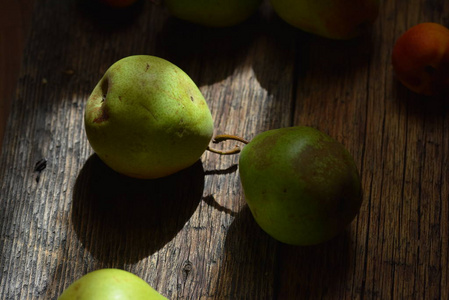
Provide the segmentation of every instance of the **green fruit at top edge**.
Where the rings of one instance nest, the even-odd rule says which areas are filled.
[[[357,37],[365,32],[378,17],[380,2],[379,0],[271,0],[271,4],[278,15],[285,21],[295,27],[310,33],[333,39],[340,39],[345,40]]]
[[[171,14],[176,17],[183,20],[202,25],[212,27],[229,27],[241,23],[252,15],[260,5],[262,1],[260,0],[165,0],[165,4]]]
[[[188,75],[175,65],[161,58],[147,55],[137,55],[123,58],[112,65],[103,76],[88,99],[85,114],[85,128],[89,142],[102,161],[114,170],[127,176],[145,179],[164,177],[193,165],[205,151],[212,137],[214,128],[211,114],[207,104],[200,91]]]
[[[167,300],[167,298],[163,296],[153,289],[149,284],[139,277],[129,272],[118,269],[101,269],[89,273],[83,276],[71,284],[60,296],[57,300],[97,300],[104,299],[127,300]]]
[[[258,135],[245,146],[240,154],[239,165],[240,178],[246,201],[256,221],[264,231],[277,240],[287,244],[300,245],[311,245],[321,243],[339,234],[356,216],[360,208],[362,200],[361,193],[361,184],[357,169],[353,159],[349,153],[341,144],[319,130],[304,126],[269,130]]]

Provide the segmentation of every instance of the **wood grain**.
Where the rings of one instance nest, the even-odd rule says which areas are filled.
[[[17,90],[5,136],[0,171],[0,299],[54,299],[75,280],[90,271],[107,267],[121,268],[137,274],[170,299],[449,299],[449,171],[448,166],[449,142],[448,104],[412,94],[396,81],[390,63],[391,50],[397,37],[409,27],[419,22],[432,21],[449,26],[449,5],[446,1],[402,0],[382,3],[380,15],[369,35],[350,41],[332,41],[304,33],[289,26],[276,17],[267,0],[252,18],[237,27],[225,29],[208,29],[172,19],[162,6],[143,0],[127,11],[110,11],[83,0],[41,0],[33,12],[32,27],[25,49]],[[258,227],[246,205],[238,174],[238,156],[221,156],[208,152],[193,166],[177,174],[156,181],[133,180],[114,173],[93,154],[84,133],[83,114],[88,95],[107,68],[118,59],[132,54],[150,54],[166,58],[184,69],[200,87],[212,111],[217,133],[232,133],[250,139],[264,130],[295,125],[309,125],[326,132],[344,144],[354,156],[362,176],[364,201],[359,215],[345,232],[331,241],[316,246],[294,247],[275,242]],[[35,171],[35,164],[46,159],[46,169]],[[234,143],[223,143],[222,147],[232,147]]]
[[[11,102],[13,98],[20,70],[24,46],[30,27],[33,4],[33,0],[18,0],[14,1],[4,1],[0,10],[0,149],[1,151],[4,132],[10,110]]]

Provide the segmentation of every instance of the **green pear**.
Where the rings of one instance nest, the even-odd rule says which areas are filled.
[[[89,273],[83,276],[69,286],[60,296],[57,300],[97,300],[104,299],[127,300],[162,300],[167,298],[161,295],[142,279],[132,273],[118,269],[101,269]]]
[[[357,169],[353,159],[349,153],[341,144],[319,130],[304,126],[270,130],[259,134],[245,146],[241,152],[239,160],[239,173],[246,201],[256,221],[264,231],[277,240],[287,244],[298,245],[309,245],[318,244],[328,240],[340,233],[356,217],[361,205],[361,184]]]
[[[262,0],[165,0],[165,5],[170,13],[177,18],[202,25],[212,27],[229,27],[241,23],[252,15],[260,5]]]
[[[132,177],[146,179],[164,177],[193,165],[205,151],[212,137],[214,128],[211,113],[202,94],[190,77],[177,66],[161,58],[147,55],[137,55],[123,58],[112,65],[105,73],[92,92],[87,102],[85,113],[85,128],[88,139],[93,149],[104,163],[117,172]]]
[[[271,4],[278,15],[288,23],[304,31],[314,34],[333,39],[351,39],[365,32],[377,18],[379,12],[380,0],[271,0]]]

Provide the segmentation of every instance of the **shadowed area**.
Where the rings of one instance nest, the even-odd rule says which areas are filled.
[[[273,295],[273,299],[317,299],[324,295],[330,298],[334,295],[339,295],[345,288],[345,282],[353,270],[354,253],[353,244],[349,230],[345,231],[329,241],[314,246],[295,246],[281,243],[272,238],[259,227],[254,219],[247,204],[236,216],[228,231],[224,248],[223,265],[220,271],[221,280],[218,287],[220,293],[217,297],[221,299],[265,299],[266,295]],[[249,291],[243,288],[245,282],[250,282],[259,288],[255,291]]]
[[[260,16],[256,13],[246,21],[235,26],[223,28],[213,28],[194,24],[174,18],[169,18],[165,21],[163,26],[156,39],[156,55],[163,57],[175,64],[185,71],[195,82],[199,87],[212,84],[220,81],[233,74],[234,70],[243,63],[245,57],[256,37],[260,35],[260,27],[261,21]]]
[[[278,243],[267,235],[257,224],[251,214],[249,207],[246,205],[238,212],[228,230],[225,242],[223,257],[223,263],[220,269],[219,274],[220,281],[218,282],[216,299],[267,299],[267,295],[274,295],[273,284],[275,277],[275,267]],[[248,282],[259,288],[253,290],[244,288]]]
[[[142,0],[138,0],[133,4],[127,7],[121,8],[116,8],[95,0],[77,0],[77,8],[79,13],[86,17],[94,23],[96,27],[100,28],[107,31],[112,31],[124,28],[133,24],[138,16],[142,13],[144,1]]]
[[[296,246],[280,243],[278,251],[278,269],[276,299],[317,299],[321,296],[332,299],[337,295],[343,295],[347,279],[353,271],[354,251],[350,231],[346,230],[334,238],[326,242],[320,244],[309,246]]]
[[[117,173],[105,165],[97,156],[93,155],[89,158],[80,172],[75,184],[73,199],[72,219],[74,228],[79,239],[85,248],[97,259],[106,264],[134,263],[158,250],[175,237],[194,212],[201,199],[204,186],[204,173],[201,161],[182,171],[164,178],[152,180],[143,180],[130,178]]]

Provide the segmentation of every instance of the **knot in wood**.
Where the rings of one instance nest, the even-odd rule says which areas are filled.
[[[193,267],[192,263],[188,260],[184,262],[184,266],[182,268],[182,273],[183,281],[187,281],[186,280],[191,272],[192,272],[193,268]]]

